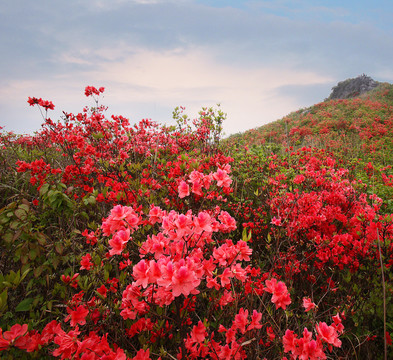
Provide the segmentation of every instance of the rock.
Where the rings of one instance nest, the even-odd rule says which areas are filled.
[[[353,98],[365,93],[373,89],[378,86],[378,82],[374,80],[370,77],[364,74],[363,74],[355,78],[348,79],[344,81],[340,82],[334,87],[332,88],[332,92],[327,100],[338,99],[344,99]]]

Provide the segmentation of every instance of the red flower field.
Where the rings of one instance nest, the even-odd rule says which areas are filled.
[[[393,356],[391,337],[393,330],[393,276],[390,269],[393,264],[393,161],[393,86],[382,83],[366,97],[322,102],[309,109],[299,111],[271,124],[222,140],[221,135],[225,114],[219,109],[203,109],[196,120],[190,120],[179,107],[173,111],[177,126],[163,126],[145,118],[134,126],[123,116],[108,116],[99,99],[105,88],[86,87],[85,95],[94,101],[94,107],[87,107],[79,114],[66,113],[60,121],[50,120],[53,102],[29,97],[28,104],[39,107],[44,120],[41,131],[32,136],[1,132],[0,287],[0,353],[2,358],[119,359],[369,359],[387,359]]]

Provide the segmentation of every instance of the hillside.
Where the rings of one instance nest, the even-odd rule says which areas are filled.
[[[246,145],[257,152],[264,148],[264,152],[285,153],[286,148],[294,150],[306,147],[312,147],[323,149],[331,154],[343,167],[351,169],[354,177],[370,183],[370,170],[375,175],[372,180],[378,175],[377,181],[374,186],[385,185],[379,192],[387,201],[391,201],[393,177],[391,169],[393,162],[393,85],[388,83],[379,83],[375,88],[359,96],[346,99],[336,99],[326,100],[310,107],[293,112],[283,118],[263,126],[229,137],[225,142],[231,146],[238,144]]]
[[[281,119],[260,127],[229,137],[227,141],[231,143],[241,142],[250,146],[255,146],[271,144],[287,147],[317,146],[322,148],[347,152],[357,156],[363,156],[371,151],[383,162],[388,162],[390,158],[390,152],[393,136],[390,130],[393,125],[393,84],[381,83],[374,89],[358,97],[345,99],[334,99],[321,102],[310,107],[293,112]]]

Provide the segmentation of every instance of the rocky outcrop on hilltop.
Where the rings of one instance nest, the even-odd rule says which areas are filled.
[[[346,99],[356,97],[365,93],[373,89],[378,86],[378,82],[374,80],[370,77],[364,74],[363,74],[355,78],[348,79],[344,81],[340,82],[334,87],[332,88],[332,92],[327,100],[338,99]]]

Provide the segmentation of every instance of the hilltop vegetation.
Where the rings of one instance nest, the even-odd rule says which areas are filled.
[[[343,167],[349,170],[352,177],[362,181],[372,187],[375,192],[384,199],[384,207],[386,211],[393,212],[392,201],[393,192],[391,190],[393,175],[392,167],[393,163],[393,84],[381,83],[376,88],[356,98],[327,100],[305,109],[298,110],[281,119],[261,127],[232,136],[226,140],[230,145],[239,144],[248,145],[254,152],[265,151],[283,155],[287,148],[294,150],[309,147],[321,149],[327,152]]]
[[[54,104],[38,98],[29,98],[29,104],[40,107],[44,114],[43,129],[34,136],[18,136],[5,132],[1,133],[0,234],[0,350],[2,358],[121,359],[315,359],[338,358],[386,359],[393,354],[390,335],[393,330],[393,250],[391,142],[393,89],[390,84],[381,84],[360,98],[327,101],[291,114],[276,122],[221,141],[220,136],[225,114],[219,109],[203,109],[198,118],[192,121],[178,108],[173,112],[178,126],[166,127],[145,119],[133,126],[124,116],[107,116],[107,109],[99,103],[103,88],[86,87],[85,94],[96,103],[78,114],[65,113],[64,119],[56,122],[47,117]]]
[[[301,109],[288,115],[281,119],[263,126],[230,137],[227,141],[230,143],[241,142],[250,146],[273,144],[282,148],[289,147],[298,148],[304,146],[313,146],[333,151],[347,151],[350,156],[364,156],[371,150],[375,151],[382,161],[389,162],[390,158],[385,157],[391,155],[383,152],[391,145],[392,135],[389,131],[392,125],[393,109],[393,85],[386,83],[381,83],[374,89],[359,97],[344,99],[335,99],[322,102],[308,108]],[[351,146],[342,147],[343,142]]]

